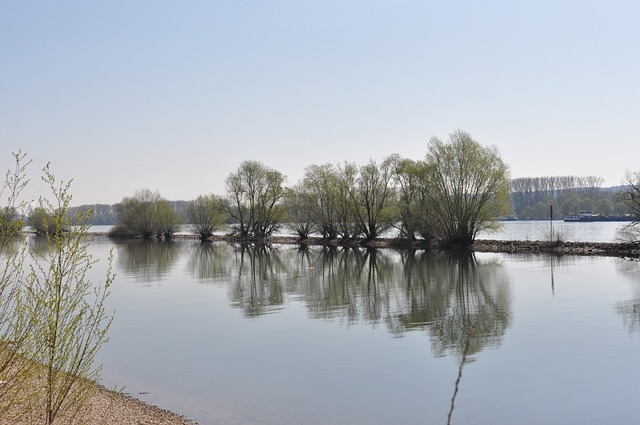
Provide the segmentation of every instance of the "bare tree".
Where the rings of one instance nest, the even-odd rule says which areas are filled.
[[[632,214],[639,218],[640,218],[640,171],[635,172],[627,172],[625,178],[625,187],[620,194],[621,201],[628,207]]]

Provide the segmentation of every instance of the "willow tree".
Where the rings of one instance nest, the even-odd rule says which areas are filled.
[[[175,233],[179,230],[181,219],[176,211],[166,199],[162,199],[156,204],[155,215],[155,225],[156,235],[158,239],[164,237],[166,241],[172,239]]]
[[[124,197],[120,203],[115,206],[116,210],[118,225],[123,227],[133,234],[141,236],[146,239],[152,238],[155,235],[158,228],[156,220],[158,204],[162,198],[159,192],[153,192],[147,189],[142,189],[135,192],[133,196],[129,197]]]
[[[450,134],[447,144],[435,137],[431,139],[426,158],[429,177],[429,186],[426,193],[430,201],[430,206],[434,211],[434,223],[436,234],[444,245],[455,246],[468,246],[472,244],[480,230],[497,226],[496,218],[509,213],[510,209],[509,198],[509,168],[500,156],[496,147],[483,147],[467,133],[459,130]]]
[[[285,179],[283,174],[256,161],[243,161],[236,172],[232,172],[226,179],[227,198],[225,202],[225,208],[232,220],[238,234],[242,237],[253,237],[260,238],[271,235],[277,228],[284,216],[284,209],[282,202],[285,193],[283,186]]]
[[[433,237],[434,214],[427,192],[429,185],[428,167],[424,161],[416,161],[395,156],[394,161],[394,178],[396,186],[396,201],[398,212],[398,221],[396,225],[400,231],[400,237],[414,241],[417,233],[426,241],[430,241]]]
[[[310,220],[316,231],[321,234],[324,239],[330,240],[335,239],[338,235],[337,201],[336,201],[338,189],[337,174],[335,167],[331,164],[326,164],[322,165],[311,165],[306,168],[301,184],[301,191],[308,193],[311,201],[308,206],[310,216]]]
[[[216,195],[210,194],[208,195],[201,195],[187,205],[186,212],[187,217],[192,228],[201,240],[205,240],[213,235],[213,232],[219,228],[224,222],[225,217],[222,200]]]
[[[375,239],[383,232],[391,228],[398,219],[398,211],[395,199],[394,169],[393,164],[397,159],[396,155],[385,159],[379,164],[372,160],[359,168],[354,192],[350,192],[354,219],[359,232],[367,240]]]
[[[358,191],[357,183],[359,174],[358,166],[354,163],[344,162],[335,168],[335,175],[336,189],[333,197],[337,233],[345,241],[358,237],[361,233],[361,229],[356,218],[355,210],[360,207],[360,195]]]
[[[80,213],[71,219],[71,225],[67,231],[61,231],[68,222],[69,205],[72,198],[69,189],[71,183],[57,182],[47,165],[44,170],[43,179],[52,191],[52,200],[41,199],[41,205],[54,219],[55,231],[47,233],[47,249],[45,253],[35,253],[25,284],[28,290],[25,318],[35,320],[31,332],[33,345],[22,352],[25,358],[43,366],[39,380],[32,384],[32,389],[36,394],[36,402],[30,410],[31,422],[51,424],[63,416],[66,423],[82,413],[95,389],[95,381],[100,377],[100,367],[95,367],[94,362],[97,352],[107,340],[106,334],[113,318],[105,311],[105,303],[113,277],[110,258],[105,280],[102,284],[90,282],[87,273],[97,261],[87,252],[87,241],[84,236],[88,228],[89,214]]]
[[[33,347],[33,331],[37,317],[24,314],[26,307],[26,289],[22,283],[26,280],[27,270],[27,246],[23,237],[19,233],[24,224],[22,218],[28,206],[27,202],[22,200],[22,194],[29,181],[27,177],[27,168],[31,161],[26,160],[26,155],[20,152],[13,154],[15,166],[8,170],[0,191],[0,201],[2,206],[0,210],[0,380],[0,423],[12,423],[21,421],[24,417],[25,406],[32,398],[32,379],[37,371],[29,361],[24,361],[24,355],[29,347]]]
[[[89,271],[96,261],[88,254],[85,237],[90,212],[69,218],[69,183],[57,182],[46,166],[42,180],[49,185],[53,195],[51,200],[41,199],[39,206],[52,221],[47,225],[45,250],[28,249],[28,241],[34,241],[35,235],[28,238],[16,236],[24,223],[13,214],[0,214],[0,379],[0,423],[77,423],[73,420],[86,411],[88,399],[96,389],[95,381],[99,376],[100,368],[94,365],[95,356],[106,339],[106,333],[112,318],[105,311],[105,302],[112,277],[110,260],[104,284],[94,284],[88,278]],[[8,172],[0,192],[0,200],[5,207],[3,211],[17,211],[22,217],[29,202],[20,200],[27,184],[25,155],[14,154],[16,167]]]
[[[316,197],[301,182],[285,190],[285,202],[287,209],[287,215],[289,223],[291,224],[301,240],[308,238],[310,234],[314,229],[313,211],[317,201]]]
[[[173,235],[178,229],[180,219],[177,213],[158,191],[152,191],[148,189],[142,189],[135,192],[133,196],[129,197],[124,197],[120,203],[116,204],[116,211],[118,224],[113,229],[110,234],[114,236],[123,235],[129,235],[140,236],[145,239],[149,239],[155,236],[159,238],[163,236],[167,239],[171,239]]]

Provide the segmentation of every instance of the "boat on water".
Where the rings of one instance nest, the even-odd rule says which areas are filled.
[[[594,214],[590,211],[580,211],[577,215],[573,214],[564,217],[564,222],[631,222],[640,220],[638,217],[632,215],[612,216],[603,216],[598,214]]]

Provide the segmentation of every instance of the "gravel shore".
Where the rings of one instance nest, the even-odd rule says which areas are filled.
[[[134,398],[107,389],[99,385],[98,390],[90,400],[91,409],[90,407],[85,423],[89,425],[195,425],[197,423],[174,413],[142,402]]]
[[[108,389],[100,385],[96,384],[94,393],[78,415],[72,418],[63,415],[56,417],[55,424],[74,425],[196,425],[197,423],[177,414],[143,402],[134,398]],[[43,418],[24,411],[8,412],[0,421],[0,425],[31,425],[35,423],[44,423]],[[34,414],[36,415],[44,413],[40,411]]]

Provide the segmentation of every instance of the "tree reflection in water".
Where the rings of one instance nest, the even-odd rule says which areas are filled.
[[[617,303],[616,308],[617,313],[622,316],[624,326],[630,334],[636,334],[640,333],[640,259],[626,259],[621,260],[617,263],[619,273],[630,281],[634,295],[632,299]]]
[[[116,248],[118,252],[117,261],[119,268],[124,271],[127,276],[135,278],[138,281],[147,282],[160,281],[167,276],[178,262],[181,255],[184,251],[182,246],[170,241],[146,240],[128,240],[116,242]]]
[[[200,242],[190,247],[187,263],[187,273],[202,282],[212,282],[224,280],[229,276],[230,268],[229,253],[231,249],[229,245],[225,243]]]
[[[236,261],[231,264],[230,285],[230,294],[232,306],[242,309],[246,316],[256,316],[275,311],[274,307],[282,305],[285,299],[283,286],[287,270],[281,258],[279,250],[263,244],[239,244],[232,247],[232,255]]]
[[[329,247],[272,247],[264,245],[236,245],[231,248],[230,279],[230,296],[232,305],[243,310],[246,316],[255,316],[276,311],[288,300],[296,300],[304,302],[312,318],[344,320],[348,324],[354,323],[385,324],[391,333],[398,335],[411,330],[425,330],[429,333],[433,353],[437,356],[452,354],[461,357],[467,343],[469,356],[479,352],[486,346],[498,346],[510,322],[510,298],[506,274],[499,263],[491,261],[480,263],[472,252],[463,252],[436,254],[422,251],[397,251],[359,248]]]
[[[403,255],[408,309],[397,317],[399,330],[424,328],[428,330],[434,355],[439,356],[451,353],[461,357],[468,343],[467,355],[470,356],[481,351],[486,346],[498,346],[511,321],[509,284],[507,276],[499,263],[494,261],[483,263],[478,262],[474,253],[470,251],[460,251],[435,254],[424,252],[408,252]]]

